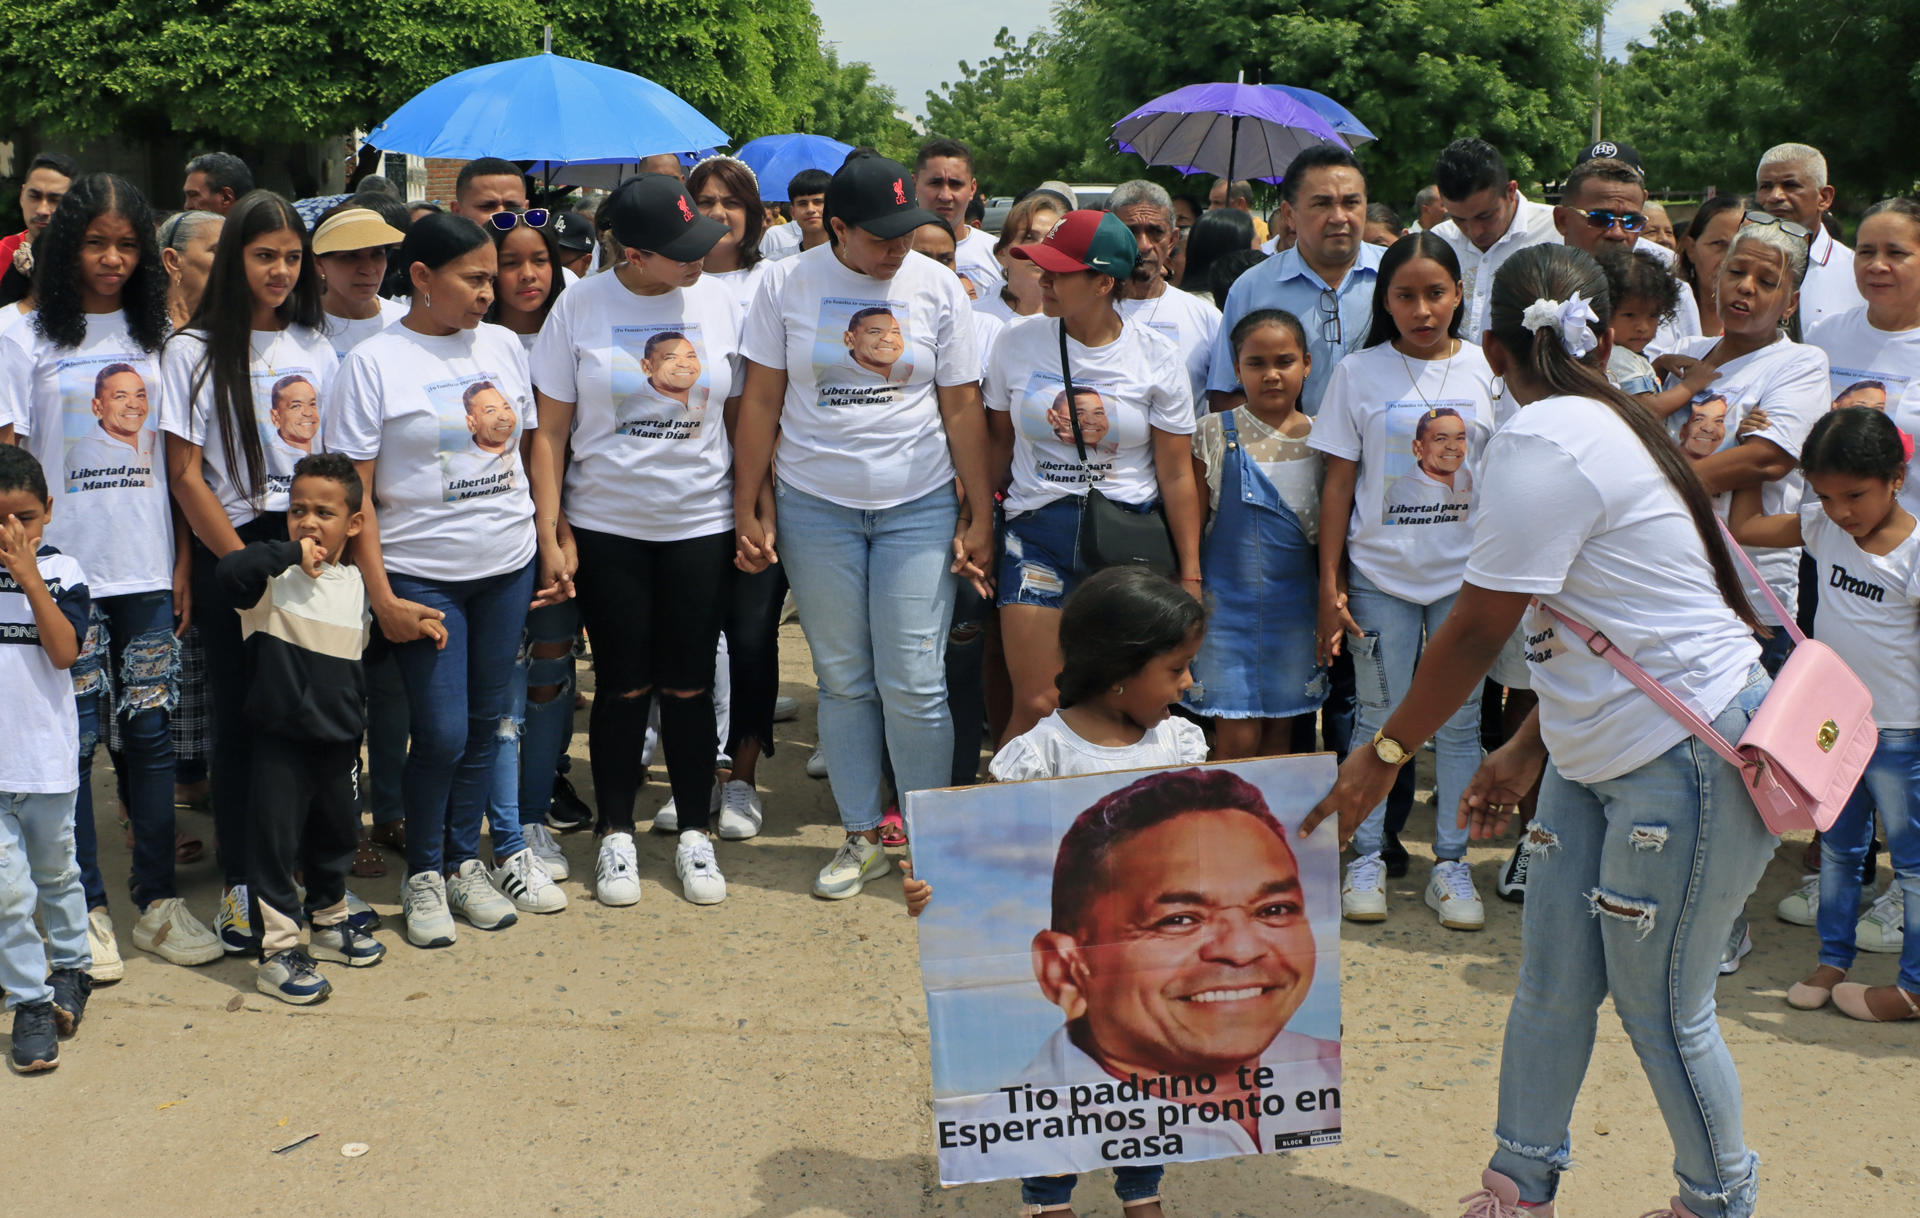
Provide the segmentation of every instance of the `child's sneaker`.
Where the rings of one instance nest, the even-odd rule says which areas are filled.
[[[675,871],[682,884],[686,899],[697,905],[718,904],[726,898],[726,882],[718,868],[712,842],[704,832],[689,830],[680,835],[675,854]]]
[[[256,972],[256,987],[260,992],[294,1005],[306,1005],[326,999],[331,989],[330,984],[317,970],[312,959],[304,952],[296,948],[274,953],[259,965]]]
[[[1384,921],[1387,915],[1387,902],[1383,884],[1385,867],[1382,857],[1379,853],[1371,853],[1355,859],[1348,865],[1341,891],[1341,909],[1343,918],[1349,921],[1368,923]]]
[[[1904,895],[1897,875],[1856,924],[1856,945],[1861,950],[1879,953],[1902,953],[1904,945]]]
[[[527,847],[506,859],[502,866],[489,870],[489,877],[494,887],[511,901],[517,909],[540,914],[556,913],[565,909],[568,903],[566,895],[554,882],[532,848]]]
[[[367,934],[382,927],[382,920],[379,914],[360,897],[348,890],[344,898],[347,911],[347,922],[360,932]]]
[[[363,932],[347,921],[332,925],[313,927],[310,934],[310,954],[314,959],[345,964],[350,967],[368,967],[379,963],[386,953],[386,948],[370,935]]]
[[[55,1011],[51,1001],[32,1004],[23,1004],[15,1008],[12,1034],[11,1065],[14,1071],[21,1074],[45,1071],[56,1068],[58,1063],[58,1048]]]
[[[94,984],[92,979],[85,971],[75,968],[55,969],[49,980],[56,1021],[61,1035],[72,1035],[83,1020],[88,999]]]
[[[247,954],[256,950],[250,918],[248,889],[246,885],[237,885],[224,891],[214,929],[225,954]]]
[[[456,873],[448,879],[446,887],[448,904],[453,914],[463,918],[478,929],[495,930],[512,926],[518,921],[513,903],[500,893],[488,879],[484,866],[476,859],[469,859],[462,863]]]
[[[183,966],[197,966],[221,959],[225,953],[220,940],[204,925],[191,915],[181,898],[170,897],[154,901],[148,906],[134,926],[132,936],[137,949],[158,955],[169,962]]]
[[[549,827],[545,824],[537,822],[523,826],[523,832],[528,845],[550,878],[556,882],[569,879],[571,866]]]
[[[445,881],[437,870],[407,875],[402,888],[402,904],[406,937],[415,947],[428,948],[449,946],[455,942],[456,928],[449,910]]]
[[[92,962],[87,972],[97,985],[109,985],[124,978],[125,964],[118,948],[112,916],[105,907],[88,910],[87,937]]]
[[[818,874],[812,888],[814,896],[833,900],[849,898],[861,892],[865,883],[888,873],[892,866],[879,842],[868,842],[862,833],[848,833],[842,845]]]

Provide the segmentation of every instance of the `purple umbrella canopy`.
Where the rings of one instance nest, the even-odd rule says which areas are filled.
[[[1226,178],[1278,181],[1295,155],[1306,148],[1326,142],[1345,148],[1347,142],[1317,110],[1277,89],[1257,85],[1210,83],[1185,86],[1143,105],[1114,124],[1113,133],[1118,149],[1142,156],[1148,164],[1172,167],[1184,173],[1204,173]]]

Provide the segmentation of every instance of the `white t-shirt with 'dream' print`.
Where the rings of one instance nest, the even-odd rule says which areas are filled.
[[[1821,320],[1806,337],[1807,344],[1824,350],[1829,360],[1830,405],[1860,405],[1884,410],[1908,436],[1920,434],[1920,391],[1909,392],[1920,379],[1920,327],[1902,331],[1877,330],[1868,320],[1864,305]],[[1910,462],[1908,476],[1900,494],[1901,502],[1911,511],[1920,505],[1920,466]]]
[[[843,266],[832,247],[823,245],[768,266],[746,320],[740,349],[747,360],[785,372],[787,382],[775,460],[778,478],[802,492],[851,509],[882,510],[921,498],[955,478],[935,388],[978,383],[980,366],[969,302],[956,275],[932,259],[910,251],[892,280],[877,280]]]
[[[564,501],[569,522],[591,530],[648,541],[674,541],[723,533],[733,527],[731,454],[724,423],[724,403],[740,391],[739,314],[730,286],[704,275],[689,287],[654,296],[636,295],[613,273],[591,277],[562,295],[545,324],[530,360],[534,387],[548,397],[574,403]]]
[[[264,490],[258,502],[252,501],[242,470],[229,470],[223,421],[215,402],[211,372],[202,367],[208,349],[202,331],[186,331],[173,335],[161,352],[160,369],[163,385],[159,429],[202,448],[202,477],[236,528],[262,513],[288,510],[293,468],[302,457],[323,451],[319,408],[339,362],[331,344],[322,331],[293,325],[281,331],[253,331],[251,338],[253,357],[249,367],[256,433],[260,442]],[[196,376],[199,380],[198,394],[193,392]]]
[[[1457,352],[1445,360],[1415,360],[1385,342],[1346,356],[1333,371],[1307,442],[1313,449],[1360,464],[1347,536],[1349,562],[1371,583],[1396,598],[1425,606],[1458,592],[1471,543],[1476,472],[1496,424],[1492,394],[1494,376],[1478,346],[1462,341]]]
[[[0,392],[24,446],[43,466],[55,508],[45,530],[45,542],[75,559],[87,574],[90,593],[96,599],[172,588],[174,559],[172,513],[164,451],[158,436],[159,399],[163,393],[158,359],[133,342],[123,313],[85,315],[86,335],[78,346],[64,349],[38,334],[31,316],[0,334]]]
[[[1819,639],[1841,657],[1867,687],[1873,698],[1873,722],[1882,730],[1920,729],[1920,531],[1913,532],[1885,555],[1870,554],[1828,517],[1825,510],[1811,495],[1798,511],[1805,550],[1817,563],[1819,603],[1816,625]]]
[[[428,336],[400,324],[362,342],[344,360],[322,406],[325,447],[357,461],[374,460],[379,534],[386,570],[418,578],[447,581],[475,580],[518,570],[532,558],[536,547],[532,500],[520,454],[520,433],[537,425],[525,356],[517,336],[501,326],[486,323],[448,336]]]
[[[1010,414],[1014,435],[1011,480],[1004,503],[1009,516],[1027,512],[1067,495],[1083,495],[1090,481],[1108,498],[1130,504],[1150,503],[1160,497],[1154,458],[1154,430],[1187,437],[1194,430],[1192,394],[1179,350],[1167,337],[1135,321],[1123,321],[1119,338],[1101,347],[1085,347],[1069,336],[1066,346],[1088,461],[1083,465],[1075,445],[1060,363],[1060,320],[1037,318],[1009,327],[997,341],[982,392],[987,408]]]

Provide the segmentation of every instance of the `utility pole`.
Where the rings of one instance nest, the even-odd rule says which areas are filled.
[[[1594,52],[1596,60],[1595,91],[1593,103],[1592,141],[1598,143],[1602,136],[1602,103],[1604,88],[1604,23],[1609,0],[1599,0],[1594,36]]]

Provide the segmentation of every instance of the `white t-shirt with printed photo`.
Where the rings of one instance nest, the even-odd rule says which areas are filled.
[[[956,269],[971,281],[975,289],[977,298],[996,296],[1005,281],[1005,270],[992,252],[997,242],[996,236],[983,229],[969,226],[967,235],[957,243],[955,257]]]
[[[1134,321],[1124,321],[1118,339],[1091,349],[1068,337],[1067,350],[1087,460],[1083,466],[1075,444],[1060,363],[1060,320],[1037,318],[1008,328],[997,342],[982,392],[987,409],[1010,413],[1014,436],[1011,477],[1004,504],[1009,517],[1030,511],[1068,495],[1083,495],[1091,482],[1109,499],[1130,504],[1149,504],[1160,497],[1154,457],[1154,431],[1187,436],[1194,430],[1194,409],[1185,368],[1171,339]]]
[[[1123,299],[1118,302],[1121,316],[1139,322],[1171,339],[1180,351],[1189,376],[1193,401],[1205,403],[1206,382],[1222,315],[1209,301],[1168,285],[1161,296],[1151,299]]]
[[[164,387],[159,418],[160,430],[202,448],[202,477],[236,528],[265,512],[287,511],[294,465],[305,456],[322,451],[320,404],[339,362],[332,345],[321,330],[292,326],[280,331],[253,331],[250,376],[256,432],[261,448],[263,493],[253,501],[241,470],[229,469],[223,421],[215,403],[211,373],[202,367],[207,347],[202,331],[184,331],[173,336],[161,352],[160,371]]]
[[[1813,327],[1805,342],[1824,351],[1828,358],[1832,406],[1859,405],[1883,410],[1909,435],[1920,434],[1920,391],[1908,392],[1920,379],[1920,328],[1902,331],[1878,330],[1868,321],[1865,306],[1830,316]],[[1920,465],[1910,464],[1907,480],[1901,491],[1901,501],[1910,511],[1920,504]]]
[[[130,336],[123,313],[86,315],[86,335],[77,347],[61,348],[37,333],[33,319],[25,320],[0,335],[0,400],[7,401],[19,437],[45,470],[55,507],[45,532],[46,543],[73,557],[87,573],[91,595],[96,598],[171,589],[173,580],[173,531],[164,449],[158,440],[159,399],[163,392],[157,357],[142,350]]]
[[[1822,350],[1781,337],[1766,347],[1723,364],[1711,385],[1694,396],[1693,403],[1670,416],[1669,425],[1680,437],[1696,408],[1718,408],[1715,399],[1725,399],[1724,438],[1718,451],[1724,451],[1742,440],[1736,433],[1740,422],[1755,408],[1765,409],[1768,426],[1750,435],[1772,442],[1796,461],[1813,424],[1830,408],[1828,362]],[[1799,558],[1797,549],[1746,549],[1767,584],[1791,613],[1797,602]],[[1798,510],[1804,481],[1797,466],[1789,473],[1761,486],[1763,514],[1790,514]],[[1741,578],[1762,620],[1778,626],[1778,617],[1742,567]],[[1700,358],[1706,356],[1721,339],[1703,335],[1683,341],[1677,354]],[[1729,494],[1715,496],[1716,510],[1724,517],[1732,500]]]
[[[1430,604],[1458,591],[1471,543],[1476,471],[1496,424],[1492,393],[1494,376],[1479,347],[1464,341],[1447,360],[1411,360],[1387,342],[1347,355],[1333,371],[1307,443],[1318,452],[1360,463],[1347,535],[1349,562],[1371,583],[1394,597],[1417,604]]]
[[[515,334],[498,325],[486,323],[448,336],[427,336],[400,324],[364,341],[343,361],[322,405],[325,448],[356,460],[375,460],[374,495],[385,568],[399,574],[440,581],[474,580],[515,571],[531,560],[536,548],[532,499],[520,453],[521,432],[537,426],[525,355]]]
[[[327,315],[324,321],[324,329],[337,357],[343,358],[358,343],[398,322],[409,310],[408,302],[377,297],[378,312],[374,317],[366,319],[348,319]]]
[[[1501,427],[1488,444],[1465,579],[1482,588],[1537,596],[1601,634],[1710,723],[1745,686],[1760,652],[1751,632],[1719,595],[1698,529],[1683,501],[1625,422],[1608,405],[1588,398],[1557,396],[1532,402]],[[1686,737],[1689,732],[1540,607],[1530,607],[1522,619],[1532,688],[1539,698],[1541,732],[1556,768],[1571,781],[1595,784],[1643,766]]]
[[[739,318],[731,287],[711,276],[656,296],[640,296],[613,274],[592,277],[559,298],[530,357],[533,384],[541,394],[574,404],[564,501],[569,522],[591,530],[648,541],[674,541],[723,533],[733,527],[731,453],[724,423],[724,403],[740,391]]]
[[[1873,698],[1873,719],[1879,729],[1906,730],[1920,728],[1920,529],[1906,537],[1886,555],[1871,555],[1828,517],[1824,508],[1810,497],[1798,510],[1805,549],[1819,566],[1819,603],[1815,629],[1820,641],[1837,653],[1866,685]]]
[[[832,247],[822,245],[769,266],[746,320],[740,349],[747,360],[785,372],[787,381],[775,461],[779,478],[799,491],[851,509],[881,510],[919,499],[955,477],[936,389],[977,383],[980,373],[976,334],[964,288],[952,272],[926,256],[910,252],[892,280],[877,280],[842,265]]]

